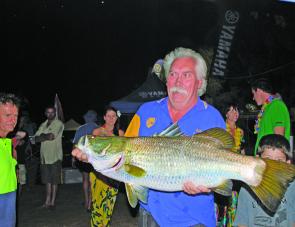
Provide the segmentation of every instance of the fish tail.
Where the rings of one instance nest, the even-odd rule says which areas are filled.
[[[262,174],[262,179],[259,185],[255,186],[250,186],[250,187],[263,204],[269,211],[274,212],[276,211],[289,185],[289,183],[293,181],[295,177],[295,167],[294,165],[268,159],[264,159],[266,166]]]

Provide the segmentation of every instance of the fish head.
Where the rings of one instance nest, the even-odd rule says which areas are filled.
[[[77,146],[81,151],[87,155],[88,161],[92,164],[96,171],[100,171],[99,172],[115,170],[122,166],[123,162],[123,153],[118,145],[121,144],[120,141],[116,140],[116,137],[101,137],[87,136],[83,136],[79,141]]]

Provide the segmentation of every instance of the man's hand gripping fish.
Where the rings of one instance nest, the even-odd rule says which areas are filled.
[[[230,196],[232,184],[231,179],[239,180],[246,183],[269,211],[275,212],[289,184],[295,177],[295,166],[277,161],[242,155],[229,151],[233,146],[233,139],[229,133],[222,129],[216,128],[208,130],[190,137],[182,136],[177,124],[174,124],[158,135],[151,137],[135,137],[131,138],[123,137],[95,137],[91,136],[83,137],[78,144],[78,148],[87,155],[89,161],[97,171],[106,176],[125,183],[128,200],[131,206],[136,207],[138,200],[147,203],[148,188],[163,191],[181,191],[185,181],[191,181],[197,185],[203,185],[222,195]]]

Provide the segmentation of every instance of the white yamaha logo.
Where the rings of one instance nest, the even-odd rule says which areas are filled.
[[[234,24],[238,22],[239,18],[239,13],[240,12],[236,11],[227,10],[225,14],[225,19],[228,24]]]

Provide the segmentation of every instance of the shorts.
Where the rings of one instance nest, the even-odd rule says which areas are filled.
[[[61,182],[62,163],[62,162],[59,160],[52,164],[41,164],[41,175],[42,183],[47,184],[45,183],[56,184],[60,184]]]
[[[16,221],[16,191],[13,191],[13,192],[2,194],[0,194],[0,226],[10,227],[15,227]]]
[[[26,168],[24,164],[18,164],[18,180],[21,185],[27,184],[26,183]]]

